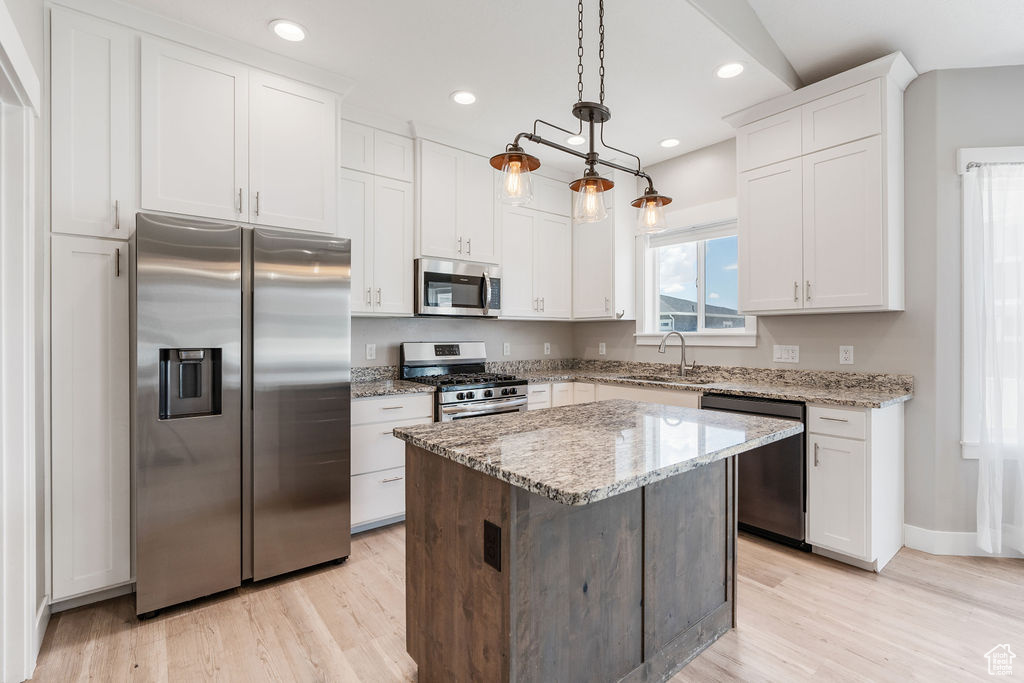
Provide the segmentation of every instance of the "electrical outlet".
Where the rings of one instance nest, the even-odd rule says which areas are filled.
[[[549,342],[545,342],[543,345],[543,351],[544,355],[550,355],[551,351],[551,346]]]
[[[503,355],[505,356],[509,356],[511,352],[511,347],[510,343],[506,342],[504,343],[503,344]]]
[[[784,363],[799,363],[799,346],[795,345],[773,345],[773,361]]]
[[[854,346],[850,345],[841,345],[839,348],[839,364],[854,364]]]
[[[365,360],[376,360],[376,344],[366,344],[365,353]]]
[[[606,343],[604,342],[600,342],[599,345],[598,351],[599,355],[606,355]]]
[[[502,571],[501,552],[501,528],[489,521],[484,520],[483,539],[483,556],[484,562],[500,572]]]

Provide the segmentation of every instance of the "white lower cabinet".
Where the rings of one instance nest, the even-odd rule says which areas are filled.
[[[130,582],[131,578],[129,395],[129,308],[128,253],[126,242],[54,235],[52,239],[52,481],[52,600],[57,601]]]
[[[551,384],[551,407],[570,405],[574,404],[574,387],[572,382],[560,382]]]
[[[830,406],[808,406],[807,417],[807,540],[816,552],[869,569],[880,571],[903,545],[903,519],[904,425],[903,404],[877,409],[841,408]]]
[[[528,410],[544,409],[552,407],[551,398],[551,384],[530,384],[528,387]]]
[[[587,383],[575,382],[573,385],[573,400],[574,404],[579,404],[593,402],[595,399],[595,385],[591,383]]]
[[[701,395],[699,392],[670,389],[658,389],[620,385],[614,385],[596,384],[596,400],[601,401],[613,399],[621,399],[693,408],[699,408]]]
[[[405,443],[392,435],[393,428],[433,422],[433,397],[430,393],[354,399],[352,404],[351,457],[351,523],[354,532],[362,531],[399,520],[405,515],[404,478],[404,463]]]

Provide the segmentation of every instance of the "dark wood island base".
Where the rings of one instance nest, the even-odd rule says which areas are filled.
[[[560,504],[408,443],[406,451],[407,650],[418,665],[419,681],[664,681],[735,625],[736,457],[729,457],[584,506]]]

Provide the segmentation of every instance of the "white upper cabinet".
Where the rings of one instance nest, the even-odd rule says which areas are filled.
[[[883,264],[885,257],[884,233],[880,229],[885,219],[882,206],[881,147],[879,136],[828,149],[803,157],[803,265],[806,291],[804,298],[804,307],[829,309],[873,306],[884,300]],[[749,214],[756,220],[757,213],[751,210]]]
[[[739,215],[743,225],[743,239],[739,240],[739,293],[743,309],[760,311],[789,310],[802,307],[804,282],[803,273],[803,240],[801,206],[802,184],[802,161],[797,158],[740,174],[737,186]]]
[[[875,79],[816,100],[801,107],[802,123],[802,152],[806,154],[855,140],[879,134],[882,130],[881,79]]]
[[[597,223],[575,223],[572,227],[572,316],[577,319],[635,319],[635,276],[636,260],[635,211],[629,204],[635,196],[635,178],[616,173],[614,190],[606,193],[607,218]]]
[[[801,109],[797,107],[747,125],[737,131],[736,146],[738,169],[741,172],[801,156],[802,151],[802,128]]]
[[[569,319],[572,315],[572,221],[567,217],[545,214],[540,214],[539,219],[535,225],[534,244],[534,290],[540,299],[540,317],[563,319]]]
[[[572,316],[571,277],[572,258],[571,239],[571,221],[566,217],[552,215],[526,207],[504,206],[501,211],[502,259],[502,318],[568,319]]]
[[[336,99],[333,93],[268,74],[252,72],[249,83],[250,141],[250,183],[251,221],[258,224],[330,233],[335,233],[337,205],[335,180]]]
[[[522,207],[504,206],[501,212],[502,230],[502,317],[525,318],[539,317],[539,307],[537,298],[534,294],[534,229],[539,217],[538,212]]]
[[[144,37],[142,41],[141,80],[142,208],[228,220],[249,220],[246,190],[248,180],[248,69],[243,65],[174,44]]]
[[[345,169],[339,171],[338,190],[339,214],[337,235],[341,237],[349,237],[351,242],[351,309],[353,314],[372,312],[372,295],[373,279],[372,266],[374,219],[373,215],[374,199],[374,178],[371,174]]]
[[[899,310],[904,309],[903,148],[902,92],[917,73],[899,52],[726,117],[737,129],[740,278],[740,309],[749,314],[847,312]]]
[[[412,182],[414,178],[413,153],[413,139],[379,130],[375,130],[373,134],[373,174],[406,182]]]
[[[458,236],[459,198],[459,188],[463,151],[426,141],[419,141],[419,227],[419,255],[443,258],[459,258],[461,243]]]
[[[53,231],[100,237],[128,238],[133,228],[137,197],[135,182],[135,138],[134,89],[135,37],[129,29],[54,8],[51,25],[51,191]]]
[[[373,312],[394,315],[411,315],[413,308],[413,261],[412,257],[414,214],[414,196],[412,184],[387,178],[376,177],[374,185],[374,217],[372,270],[373,274]]]
[[[350,121],[342,120],[340,127],[340,150],[339,165],[345,168],[370,173],[374,173],[374,128]]]
[[[52,238],[52,425],[52,538],[53,600],[61,600],[83,593],[125,584],[131,577],[129,397],[129,288],[127,244],[115,241],[56,235]]]
[[[572,193],[567,182],[553,179],[533,174],[533,200],[528,204],[528,208],[564,216],[571,216]]]
[[[420,139],[418,159],[419,204],[418,255],[426,257],[448,258],[491,263],[498,263],[498,240],[494,208],[494,173],[485,157]]]

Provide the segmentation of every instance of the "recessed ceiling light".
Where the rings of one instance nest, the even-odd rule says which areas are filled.
[[[451,99],[458,104],[466,105],[473,104],[477,99],[474,93],[462,90],[451,92]]]
[[[727,79],[735,77],[741,74],[744,71],[745,65],[739,62],[733,62],[724,64],[718,67],[715,72],[716,76],[723,79]]]
[[[296,42],[304,40],[306,36],[306,31],[302,26],[294,22],[283,19],[272,20],[269,25],[271,29],[278,37],[292,42]]]
[[[660,146],[666,148],[670,148],[678,146],[680,142],[677,138],[667,138],[660,141]]]
[[[581,135],[571,135],[566,140],[567,144],[576,146],[584,144],[586,142],[586,138]]]

